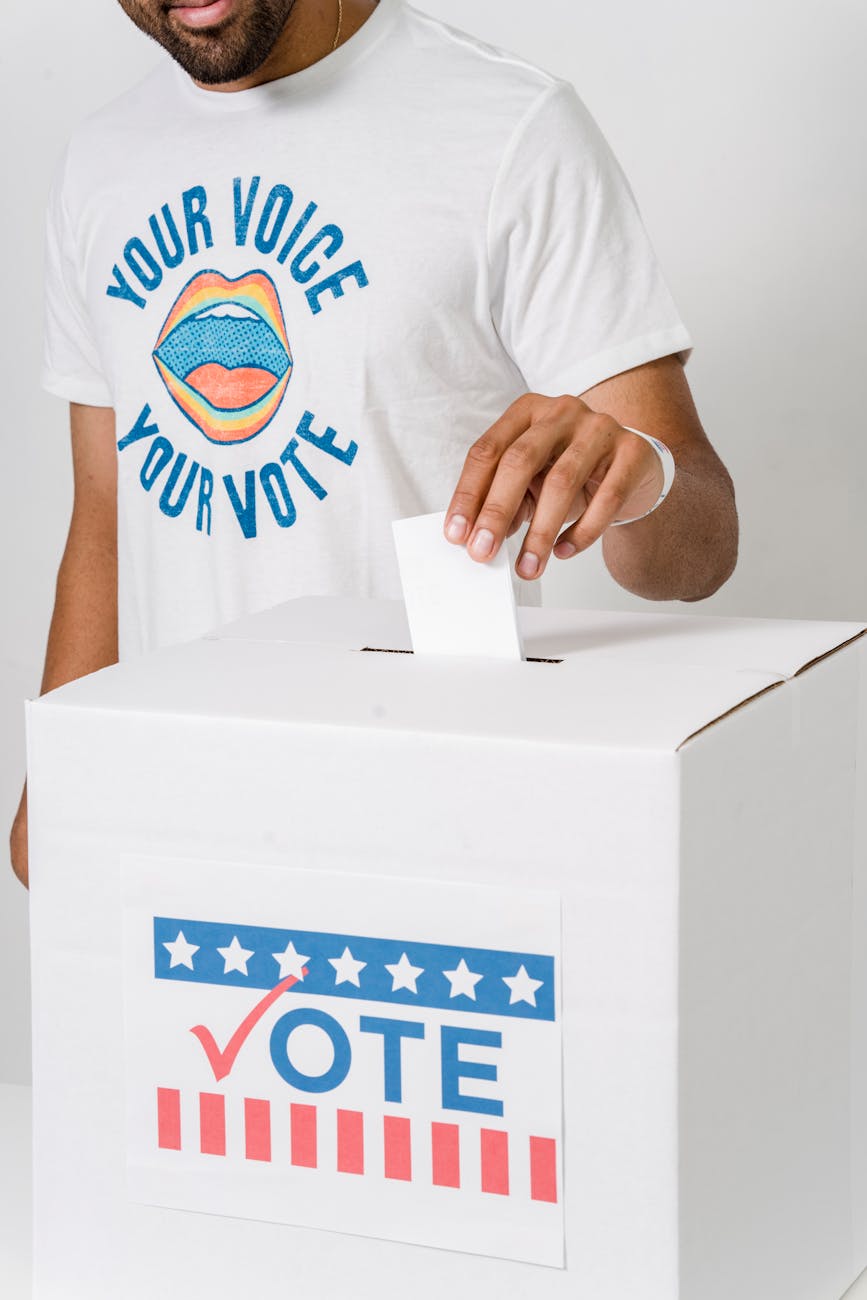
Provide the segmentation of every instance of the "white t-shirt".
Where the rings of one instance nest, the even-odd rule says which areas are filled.
[[[120,656],[200,635],[227,620],[303,594],[401,595],[390,521],[446,508],[470,445],[523,391],[579,395],[607,377],[669,353],[688,358],[693,346],[662,275],[628,181],[593,119],[570,83],[425,14],[403,0],[381,0],[363,26],[335,51],[304,70],[235,94],[202,89],[166,55],[146,78],[76,128],[54,175],[47,214],[44,388],[71,401],[115,408],[118,445]],[[538,583],[523,583],[521,600],[538,603]]]

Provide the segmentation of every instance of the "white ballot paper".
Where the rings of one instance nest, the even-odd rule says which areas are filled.
[[[443,535],[445,511],[393,521],[392,525],[413,650],[418,654],[477,656],[516,660],[523,659],[509,551],[505,542],[494,559],[481,563],[472,559],[464,546],[449,542]]]

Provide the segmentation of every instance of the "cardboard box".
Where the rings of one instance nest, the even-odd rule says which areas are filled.
[[[213,637],[102,671],[28,705],[34,1034],[36,1300],[107,1300],[263,1292],[383,1300],[499,1295],[547,1300],[837,1300],[867,1263],[867,900],[864,811],[867,740],[867,639],[862,625],[521,609],[527,663],[448,660],[409,655],[401,603],[305,598],[241,622]]]

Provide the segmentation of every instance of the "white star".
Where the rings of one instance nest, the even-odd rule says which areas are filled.
[[[544,981],[532,979],[522,963],[514,977],[501,977],[510,989],[509,1005],[520,1001],[524,1001],[535,1007],[536,1005],[535,990],[541,987]]]
[[[163,946],[168,950],[171,956],[170,969],[180,965],[186,966],[193,971],[193,954],[199,950],[199,946],[188,943],[181,929],[173,942],[164,942]]]
[[[224,974],[235,970],[247,976],[247,960],[254,954],[254,950],[247,950],[243,949],[237,937],[233,936],[230,946],[216,949],[218,953],[224,958]]]
[[[299,980],[303,979],[303,967],[310,957],[298,954],[293,941],[289,941],[285,950],[281,953],[271,954],[279,964],[281,980],[289,975],[293,975]]]
[[[405,951],[398,962],[393,964],[386,964],[385,968],[393,978],[392,991],[407,989],[413,993],[417,994],[416,980],[423,972],[424,968],[416,967],[409,961],[408,955]]]
[[[329,963],[334,967],[336,974],[335,983],[350,982],[356,986],[360,987],[359,972],[368,964],[353,958],[349,948],[345,947],[343,954],[338,958],[329,958]]]
[[[442,972],[451,983],[450,998],[463,994],[474,1000],[476,999],[475,986],[484,976],[471,972],[466,964],[465,959],[461,958],[457,966],[454,970]]]

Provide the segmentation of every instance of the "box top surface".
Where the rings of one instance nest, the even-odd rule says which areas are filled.
[[[410,643],[403,602],[306,596],[245,618],[201,640],[169,648],[99,671],[43,696],[32,706],[39,709],[90,709],[293,724],[518,740],[586,747],[672,751],[720,717],[864,633],[865,623],[738,618],[650,612],[626,613],[519,607],[526,661],[519,663],[481,659],[409,655]]]

